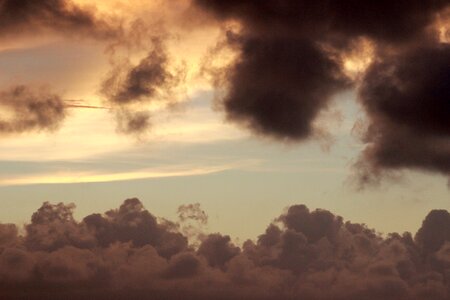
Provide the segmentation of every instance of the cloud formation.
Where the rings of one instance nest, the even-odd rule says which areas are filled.
[[[111,70],[103,81],[99,79],[101,92],[116,119],[118,132],[142,135],[154,124],[153,113],[173,108],[186,75],[186,69],[177,60],[177,54],[171,52],[177,33],[197,30],[199,26],[224,27],[224,42],[217,47],[231,49],[238,56],[217,73],[217,82],[225,86],[225,93],[219,102],[228,120],[239,124],[260,136],[266,136],[279,141],[296,142],[328,136],[315,122],[322,112],[327,109],[335,95],[349,88],[356,89],[361,103],[368,115],[368,130],[362,135],[365,148],[355,164],[360,185],[377,181],[389,171],[407,168],[439,173],[445,176],[449,174],[449,139],[448,74],[448,0],[372,1],[330,1],[290,0],[242,1],[206,0],[176,1],[170,4],[149,5],[148,21],[124,13],[123,20],[116,16],[101,14],[92,6],[81,6],[69,0],[0,0],[0,37],[13,38],[24,33],[56,33],[68,37],[86,38],[104,42],[112,63]],[[360,76],[350,76],[347,68],[349,56],[366,56],[362,42],[371,46],[370,57],[364,59],[371,64],[362,68]],[[27,125],[31,128],[56,128],[59,121],[48,114],[48,124]],[[21,132],[30,129],[7,129],[15,124],[4,124],[2,131]],[[32,113],[25,118],[33,119],[37,115]]]
[[[408,233],[393,233],[383,237],[363,224],[350,223],[326,210],[310,210],[304,205],[293,205],[262,233],[256,241],[247,240],[241,248],[233,244],[230,237],[217,233],[205,236],[198,248],[188,245],[187,238],[177,231],[173,223],[160,222],[135,199],[128,199],[120,207],[101,214],[93,214],[78,222],[73,217],[73,205],[45,203],[32,217],[20,236],[18,226],[0,223],[0,297],[7,299],[55,299],[63,297],[69,299],[95,298],[100,299],[139,299],[145,298],[160,299],[324,299],[363,299],[367,300],[378,299],[448,299],[450,291],[448,275],[450,266],[450,214],[443,210],[435,210],[429,213],[415,237]]]
[[[448,124],[450,110],[448,106],[448,45],[439,39],[439,29],[435,23],[439,13],[443,14],[450,3],[445,0],[421,1],[378,1],[374,2],[360,1],[251,1],[194,0],[196,7],[207,12],[217,21],[238,28],[227,32],[226,45],[237,51],[237,57],[231,66],[226,67],[219,75],[224,77],[227,90],[221,102],[229,120],[242,124],[258,134],[285,140],[301,141],[314,136],[313,122],[335,94],[353,85],[358,89],[361,100],[369,115],[370,126],[364,140],[368,144],[357,165],[360,183],[366,182],[377,177],[385,169],[415,168],[449,174],[449,164]],[[363,73],[362,80],[346,76],[345,61],[351,53],[361,55],[357,45],[362,41],[367,41],[374,49],[373,63]]]
[[[312,122],[317,116],[320,110],[325,108],[333,94],[349,85],[348,80],[340,69],[339,63],[326,54],[320,45],[306,39],[271,37],[250,37],[232,36],[233,43],[237,44],[241,52],[237,63],[228,70],[230,83],[227,95],[223,100],[223,105],[229,119],[243,124],[259,134],[266,134],[280,139],[297,140],[307,138],[313,134]]]
[[[102,39],[112,37],[118,33],[107,21],[97,18],[95,10],[81,7],[68,0],[44,0],[40,1],[26,0],[0,0],[0,36],[10,36],[42,31],[46,31],[62,33],[66,33],[91,36]]]
[[[113,68],[101,85],[101,94],[105,96],[107,102],[113,109],[115,113],[119,132],[129,134],[143,134],[151,127],[151,113],[146,107],[151,104],[158,103],[166,108],[176,101],[175,89],[181,84],[183,75],[181,70],[171,70],[169,54],[165,44],[166,34],[163,29],[156,33],[152,33],[148,26],[137,21],[129,30],[125,39],[113,47]],[[145,51],[146,55],[136,64],[130,63],[130,57],[115,62],[117,53],[120,48],[130,49],[137,48],[133,51]],[[133,30],[141,31],[138,35]]]
[[[177,82],[175,76],[168,71],[168,61],[167,52],[161,40],[154,38],[151,47],[153,47],[143,59],[135,66],[123,66],[116,68],[104,82],[102,87],[102,91],[108,98],[112,102],[118,104],[127,104],[140,101],[144,102],[156,97],[161,97],[161,89],[170,90]]]
[[[366,74],[359,92],[361,101],[367,112],[370,124],[364,138],[368,145],[362,154],[359,164],[363,166],[364,176],[359,177],[364,181],[376,180],[378,175],[385,169],[408,168],[439,172],[445,175],[450,175],[450,87],[448,83],[450,78],[450,46],[446,44],[435,44],[410,50],[388,57],[383,58],[372,64]]]
[[[113,14],[99,13],[94,6],[82,6],[71,0],[53,0],[37,1],[21,0],[17,1],[0,0],[0,38],[15,38],[21,35],[33,33],[41,35],[56,34],[66,37],[93,40],[105,44],[105,50],[112,62],[111,70],[105,80],[98,79],[101,86],[101,94],[105,96],[107,104],[116,118],[118,131],[129,134],[141,134],[146,132],[151,125],[150,114],[147,106],[153,101],[165,102],[173,102],[175,97],[172,93],[173,89],[181,83],[182,77],[181,71],[169,71],[170,60],[164,42],[169,34],[159,26],[146,24],[137,17],[127,18]],[[136,58],[131,56],[137,52],[143,52],[147,53],[137,63],[131,62]],[[117,56],[121,49],[126,51],[126,58]],[[157,18],[164,18],[163,14]]]
[[[59,95],[54,94],[44,89],[38,90],[32,89],[26,86],[20,85],[0,92],[0,106],[2,113],[0,116],[0,135],[8,134],[21,133],[29,131],[39,131],[44,130],[51,131],[57,129],[66,117],[66,105]]]

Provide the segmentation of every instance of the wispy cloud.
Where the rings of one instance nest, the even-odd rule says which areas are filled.
[[[231,165],[203,166],[186,166],[183,166],[167,168],[158,168],[146,169],[138,171],[111,173],[105,173],[92,171],[88,172],[59,172],[43,174],[39,174],[31,176],[19,176],[6,179],[0,179],[0,186],[34,185],[35,184],[63,184],[78,183],[101,182],[108,182],[155,178],[173,177],[192,176],[209,174],[227,170],[236,166]]]

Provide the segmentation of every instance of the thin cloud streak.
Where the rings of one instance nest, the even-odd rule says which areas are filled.
[[[133,180],[175,177],[194,176],[212,174],[236,168],[238,164],[232,165],[223,165],[199,167],[197,166],[181,166],[178,168],[159,168],[136,171],[119,173],[97,173],[92,171],[88,172],[73,173],[71,172],[60,172],[48,174],[41,174],[33,176],[21,176],[5,179],[0,179],[0,186],[18,186],[44,184],[60,184],[83,183],[98,183]]]

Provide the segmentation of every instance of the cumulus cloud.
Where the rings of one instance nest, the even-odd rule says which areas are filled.
[[[207,235],[198,247],[188,245],[186,238],[167,222],[160,222],[135,199],[128,199],[120,207],[101,214],[93,214],[80,221],[73,219],[73,205],[44,203],[33,216],[22,232],[13,224],[0,224],[0,297],[7,299],[55,299],[63,297],[69,299],[95,298],[100,299],[140,299],[149,297],[153,299],[337,299],[406,299],[449,299],[448,275],[450,266],[450,214],[443,210],[430,211],[416,235],[392,233],[385,238],[363,224],[350,223],[326,210],[310,210],[304,205],[294,205],[276,219],[256,241],[247,240],[241,247],[232,244],[229,236],[218,233]]]
[[[142,203],[137,199],[127,199],[118,210],[111,210],[105,213],[105,215],[95,214],[85,217],[84,222],[90,230],[95,235],[96,239],[100,246],[105,247],[117,242],[131,242],[134,246],[139,247],[146,245],[152,245],[158,252],[160,256],[169,257],[187,248],[187,239],[179,233],[169,231],[162,225],[157,223],[156,219],[153,215],[143,208]]]

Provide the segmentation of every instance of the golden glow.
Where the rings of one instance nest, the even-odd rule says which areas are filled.
[[[101,182],[108,182],[156,178],[174,177],[189,176],[202,175],[214,173],[229,169],[233,166],[224,166],[201,167],[185,166],[177,170],[163,169],[151,169],[133,172],[115,173],[110,174],[90,172],[84,173],[70,173],[65,172],[52,174],[41,174],[34,176],[26,176],[14,178],[2,179],[0,181],[0,186],[30,185],[31,184],[61,184],[78,183]]]
[[[358,79],[371,63],[373,61],[374,53],[374,46],[370,41],[365,39],[361,39],[356,45],[357,46],[344,56],[344,69],[348,76],[353,79]]]
[[[440,42],[445,43],[450,43],[450,7],[439,14],[435,25],[439,33],[439,36]]]

